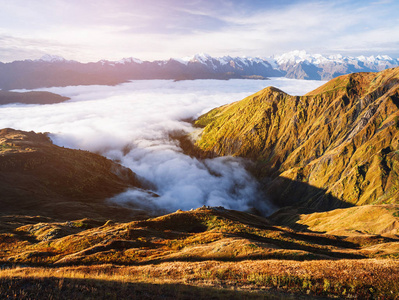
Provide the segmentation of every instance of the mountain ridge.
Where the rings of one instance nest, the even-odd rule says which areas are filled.
[[[204,128],[196,144],[201,150],[213,155],[228,155],[241,156],[253,159],[258,163],[258,175],[265,180],[265,186],[273,201],[279,206],[294,205],[303,205],[318,210],[326,210],[354,205],[398,203],[399,197],[399,113],[399,67],[376,73],[355,73],[338,77],[304,96],[291,96],[275,88],[269,87],[237,102],[212,110],[198,119],[195,124]]]
[[[171,58],[167,60],[144,61],[131,57],[115,61],[101,60],[97,62],[82,63],[72,60],[67,60],[59,56],[46,55],[39,59],[18,61],[7,63],[0,63],[0,88],[8,90],[13,89],[31,89],[43,87],[75,85],[90,85],[94,84],[107,85],[114,85],[131,80],[154,79],[189,80],[198,79],[220,79],[243,78],[268,79],[266,77],[283,77],[300,79],[323,80],[328,80],[341,75],[356,72],[373,72],[399,66],[399,60],[385,55],[380,55],[367,57],[363,56],[354,57],[338,55],[325,56],[318,54],[311,55],[305,52],[297,50],[280,55],[267,57],[233,57],[229,56],[213,57],[203,52],[190,57],[178,58]]]
[[[130,218],[134,215],[144,214],[142,210],[131,210],[118,207],[106,202],[108,198],[124,191],[128,188],[142,188],[142,184],[132,171],[102,156],[86,151],[70,149],[54,145],[46,134],[4,128],[0,130],[0,203],[2,208],[0,215],[18,214],[37,215],[60,219],[79,216],[85,217],[108,218],[116,214],[121,218]]]

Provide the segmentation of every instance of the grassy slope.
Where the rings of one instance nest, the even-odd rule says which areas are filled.
[[[119,213],[122,217],[131,214],[123,209],[110,207],[104,203],[104,200],[133,186],[140,187],[140,183],[133,172],[99,155],[85,151],[69,149],[53,145],[47,135],[10,129],[1,129],[0,134],[0,203],[2,207],[0,215],[11,214],[25,214],[32,215],[39,214],[43,216],[65,219],[87,217],[101,217],[106,218]]]
[[[270,217],[273,220],[278,224],[283,224],[300,230],[305,228],[311,231],[343,236],[350,236],[362,234],[367,235],[387,235],[385,236],[399,235],[399,205],[364,205],[343,209],[338,209],[326,212],[312,213],[305,213],[295,208],[288,208],[280,210]]]
[[[365,299],[384,295],[385,299],[395,299],[399,291],[398,247],[393,251],[393,246],[399,243],[398,238],[392,237],[356,235],[347,238],[309,232],[297,232],[288,228],[271,225],[268,220],[245,213],[216,208],[203,208],[186,212],[181,211],[157,218],[127,223],[103,223],[87,219],[61,223],[56,223],[43,219],[1,218],[0,263],[11,268],[0,271],[1,287],[22,294],[21,286],[38,291],[46,290],[56,296],[63,287],[65,295],[85,285],[95,293],[106,293],[116,286],[123,296],[126,290],[153,290],[156,298],[169,295],[175,288],[183,293],[174,297],[187,299],[203,293],[210,297],[222,298],[229,294],[220,290],[232,288],[242,291],[252,291],[252,294],[238,293],[244,297],[289,297],[285,294],[274,294],[280,292],[328,296],[358,297]],[[216,290],[202,290],[204,286],[216,286]],[[190,292],[186,284],[199,287]],[[26,266],[13,268],[13,264]],[[162,288],[153,284],[165,284]]]
[[[335,208],[349,204],[384,204],[397,203],[399,194],[399,67],[376,73],[360,73],[341,76],[332,80],[316,90],[301,97],[291,96],[271,87],[265,89],[238,102],[215,109],[200,117],[196,124],[204,128],[201,136],[195,144],[202,150],[212,155],[233,155],[251,158],[258,162],[261,177],[271,177],[273,181],[267,187],[274,201],[281,206],[287,205],[300,204],[321,210]],[[302,202],[298,204],[298,195],[301,195]]]

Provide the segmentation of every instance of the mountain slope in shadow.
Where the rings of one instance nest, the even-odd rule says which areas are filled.
[[[41,91],[21,92],[13,92],[0,90],[0,105],[17,103],[30,104],[51,104],[63,102],[71,98],[66,97],[56,94],[48,92]]]
[[[105,203],[106,199],[131,187],[141,188],[141,184],[138,178],[131,170],[101,156],[87,151],[68,149],[54,145],[45,134],[3,128],[0,132],[0,195],[1,215],[12,214],[24,214],[32,216],[37,215],[56,218],[67,219],[85,217],[110,218],[125,218],[134,215],[134,211],[117,207],[113,207]]]

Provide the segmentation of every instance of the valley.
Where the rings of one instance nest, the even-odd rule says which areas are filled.
[[[280,89],[296,91],[303,82],[275,80],[280,87],[267,87],[250,96],[239,91],[255,89],[264,83],[248,80],[219,83],[198,81],[194,83],[158,81],[165,86],[154,93],[153,82],[126,85],[103,88],[96,92],[89,87],[48,89],[72,100],[57,104],[0,108],[2,127],[10,127],[18,123],[20,127],[53,132],[44,134],[7,128],[0,131],[1,214],[0,219],[0,294],[27,300],[33,294],[62,299],[93,297],[135,297],[153,299],[225,298],[240,299],[323,299],[327,298],[394,299],[399,298],[399,242],[398,163],[398,110],[399,69],[395,68],[376,73],[359,73],[341,76],[327,82],[315,82],[315,89],[300,96],[291,96]],[[196,91],[194,101],[185,95],[185,90]],[[152,99],[152,111],[143,104]],[[110,120],[104,124],[104,108]],[[118,88],[122,96],[116,96],[114,90]]]
[[[388,0],[338,1],[302,0],[267,1],[223,0],[151,0],[52,1],[0,0],[0,299],[31,300],[131,300],[229,300],[238,299],[304,300],[313,299],[399,300],[399,1]]]

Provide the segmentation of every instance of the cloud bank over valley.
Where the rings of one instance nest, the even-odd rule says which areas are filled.
[[[201,160],[184,154],[177,141],[170,138],[170,132],[182,132],[189,133],[195,130],[187,120],[197,117],[213,108],[242,99],[270,85],[274,86],[290,94],[301,95],[322,85],[324,81],[297,80],[282,78],[276,78],[269,80],[206,80],[184,81],[158,80],[134,81],[115,86],[72,86],[41,89],[72,98],[62,103],[47,105],[31,105],[17,104],[0,106],[0,128],[12,128],[40,132],[49,132],[54,143],[61,146],[92,151],[118,161],[142,177],[157,196],[140,190],[129,190],[109,200],[128,207],[130,203],[138,204],[145,208],[149,207],[169,211],[180,209],[186,210],[204,205],[217,206],[240,210],[247,210],[254,207],[266,214],[272,209],[268,204],[265,196],[260,193],[257,183],[245,169],[246,162],[240,158],[224,157]]]

